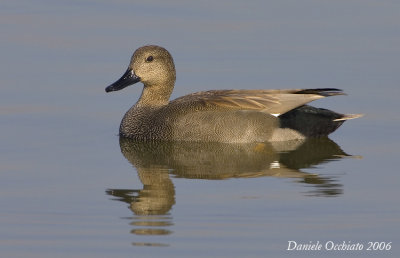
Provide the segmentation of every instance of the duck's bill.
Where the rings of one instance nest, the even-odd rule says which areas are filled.
[[[138,82],[140,81],[140,77],[136,76],[133,70],[129,68],[128,68],[126,72],[122,75],[122,77],[112,84],[105,88],[105,90],[106,92],[117,91],[122,89],[128,86]]]

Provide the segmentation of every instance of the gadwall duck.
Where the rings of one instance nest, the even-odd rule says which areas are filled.
[[[138,102],[127,111],[121,122],[119,132],[121,136],[141,141],[161,140],[166,141],[198,141],[243,143],[250,142],[283,141],[325,136],[336,130],[345,120],[356,118],[362,115],[354,114],[341,114],[325,109],[312,107],[305,104],[314,100],[330,96],[345,95],[341,90],[332,88],[273,90],[215,90],[198,92],[183,96],[171,101],[169,99],[174,87],[176,75],[173,59],[169,52],[164,48],[154,45],[142,46],[134,52],[127,70],[121,78],[106,88],[106,92],[117,91],[140,81],[144,84],[143,90]]]

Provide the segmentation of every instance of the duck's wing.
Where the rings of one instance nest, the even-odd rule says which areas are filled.
[[[249,110],[257,110],[278,116],[314,100],[330,96],[341,95],[345,95],[340,89],[330,88],[319,88],[315,89],[300,89],[278,90],[216,90],[193,93],[173,100],[170,104],[175,105],[189,105],[193,108],[197,108],[201,110],[216,109]]]

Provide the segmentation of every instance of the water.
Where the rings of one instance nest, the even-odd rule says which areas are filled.
[[[394,1],[374,1],[326,2],[305,1],[201,2],[192,3],[152,1],[146,3],[74,1],[1,1],[0,6],[1,40],[0,82],[2,91],[0,98],[0,253],[2,257],[258,257],[360,256],[399,257],[399,178],[397,164],[400,122],[398,113],[400,45],[398,3]],[[160,44],[174,55],[178,78],[173,98],[198,90],[236,88],[288,88],[335,87],[344,89],[349,95],[317,100],[314,105],[346,113],[365,113],[365,117],[347,122],[327,140],[311,141],[296,146],[246,145],[165,145],[139,146],[118,140],[117,131],[122,115],[137,99],[141,90],[140,85],[107,95],[103,89],[124,72],[134,49],[145,44]],[[288,240],[303,244],[328,242],[365,245],[363,251],[288,251]],[[369,241],[391,243],[391,251],[366,251]]]

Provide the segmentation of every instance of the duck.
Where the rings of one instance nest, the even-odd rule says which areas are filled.
[[[176,79],[176,71],[172,56],[165,48],[155,45],[146,45],[137,49],[133,54],[126,72],[116,81],[105,88],[106,93],[116,91],[139,82],[143,83],[143,90],[137,102],[125,113],[120,124],[119,131],[120,137],[124,137],[139,141],[179,141],[236,143],[267,142],[300,140],[310,137],[326,137],[342,125],[344,121],[362,116],[362,114],[342,114],[326,109],[314,107],[306,104],[312,101],[330,96],[345,95],[341,89],[331,88],[296,89],[256,89],[252,90],[242,89],[214,90],[195,92],[170,101],[170,97],[174,88]]]

